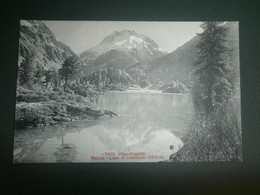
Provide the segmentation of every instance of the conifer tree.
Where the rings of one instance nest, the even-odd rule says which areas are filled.
[[[196,67],[195,74],[197,86],[193,86],[201,93],[194,93],[193,97],[196,101],[200,101],[199,104],[203,105],[203,109],[198,111],[202,111],[207,114],[212,112],[219,105],[229,98],[231,92],[232,86],[230,78],[231,70],[229,64],[228,58],[229,50],[226,43],[227,32],[227,28],[224,27],[223,22],[204,22],[201,26],[204,31],[199,34],[200,40],[197,46],[198,50],[198,57],[195,63]]]
[[[65,82],[64,87],[64,91],[66,91],[67,84],[69,80],[71,80],[75,79],[78,74],[79,76],[80,70],[80,64],[79,60],[75,57],[74,56],[70,56],[63,62],[62,67],[60,70],[60,72],[62,79],[64,79]]]
[[[56,87],[60,86],[60,73],[59,75],[58,71],[53,71],[53,77],[54,83],[54,87]]]
[[[37,63],[35,74],[35,83],[38,83],[40,86],[42,83],[42,78],[44,74],[44,69],[41,67],[43,66],[41,66],[38,64]]]
[[[48,70],[45,72],[45,76],[46,88],[48,88],[50,82],[51,83],[52,82],[54,75],[54,71],[50,70]]]
[[[30,87],[33,83],[35,78],[35,69],[33,65],[33,62],[35,54],[33,53],[25,57],[21,63],[19,68],[18,75],[20,85],[26,85]]]

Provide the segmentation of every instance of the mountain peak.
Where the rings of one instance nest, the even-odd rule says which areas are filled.
[[[105,37],[101,43],[102,44],[112,42],[120,39],[122,40],[127,38],[131,36],[136,36],[138,35],[135,31],[131,30],[127,30],[126,29],[119,31],[115,31],[109,35]]]
[[[125,29],[120,31],[115,31],[103,39],[103,41],[96,47],[89,49],[96,52],[98,52],[101,47],[103,49],[105,46],[106,48],[110,47],[110,49],[128,50],[137,49],[135,48],[144,49],[148,49],[157,50],[166,53],[160,48],[159,47],[157,43],[156,43],[150,38],[144,35],[136,33],[134,30],[129,30]]]
[[[134,35],[138,35],[137,34],[134,30],[129,30],[125,29],[121,31],[119,31],[119,34]]]
[[[166,54],[152,39],[144,35],[136,33],[134,30],[123,29],[125,30],[111,32],[112,33],[104,38],[101,43],[83,52],[80,56],[80,57],[86,64],[96,59],[103,54],[107,53],[111,50],[115,50],[122,53],[126,54],[137,60],[135,61],[141,62],[145,62],[149,60],[153,59]]]

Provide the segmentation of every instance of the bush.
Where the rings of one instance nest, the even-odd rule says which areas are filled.
[[[157,83],[153,85],[152,89],[162,90],[163,92],[170,93],[188,93],[189,89],[186,85],[179,81],[172,81],[165,83],[161,81],[158,81]]]
[[[242,138],[240,108],[240,100],[237,96],[236,98],[230,100],[226,103],[221,106],[213,113],[207,116],[203,116],[201,115],[196,118],[189,127],[189,131],[187,135],[184,139],[184,146],[177,153],[170,157],[172,161],[242,161]]]
[[[39,95],[31,93],[27,94],[21,94],[17,96],[16,100],[19,102],[44,102],[49,100],[49,98],[47,96]]]
[[[74,91],[69,88],[66,88],[65,92],[69,94],[74,94]]]
[[[108,84],[106,87],[106,89],[111,90],[119,91],[123,91],[123,86],[122,86],[118,84]]]
[[[63,93],[63,89],[60,87],[55,87],[54,86],[53,91],[60,93]]]
[[[60,96],[56,93],[51,93],[49,96],[50,100],[51,100],[55,101],[60,100]]]
[[[17,89],[17,96],[20,94],[26,94],[31,93],[31,90],[25,88],[20,86],[18,86]]]

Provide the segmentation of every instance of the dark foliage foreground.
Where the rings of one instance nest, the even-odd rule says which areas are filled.
[[[234,97],[220,107],[213,113],[207,116],[203,115],[198,115],[190,125],[188,134],[184,139],[184,146],[176,153],[170,157],[170,161],[180,162],[185,161],[242,161],[242,138],[240,108],[240,100],[238,96]]]

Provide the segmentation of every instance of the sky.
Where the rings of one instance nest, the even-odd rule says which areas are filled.
[[[167,52],[171,52],[181,46],[188,41],[198,33],[202,31],[199,26],[201,22],[139,22],[105,21],[44,21],[45,23],[55,35],[58,40],[64,43],[70,47],[75,53],[79,54],[88,49],[100,43],[106,36],[110,35],[113,31],[129,30],[133,30],[137,33],[145,35],[149,37],[153,40],[158,44],[160,48]]]

